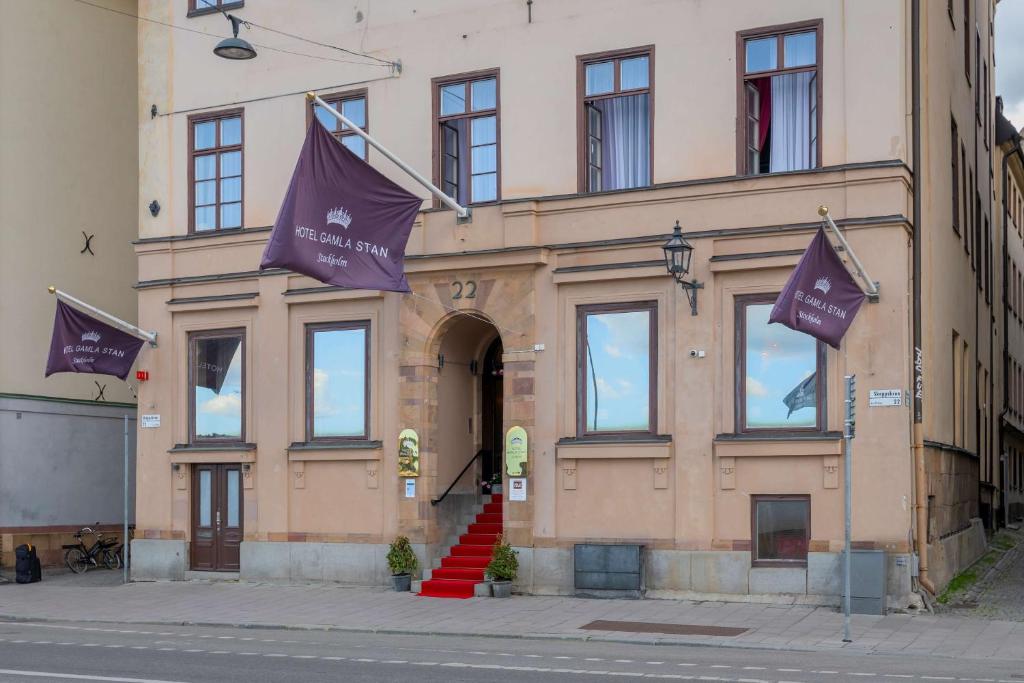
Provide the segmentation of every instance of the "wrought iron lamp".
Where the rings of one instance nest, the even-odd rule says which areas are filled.
[[[214,54],[226,59],[235,60],[245,60],[255,58],[257,54],[253,46],[245,40],[238,37],[239,29],[240,24],[246,23],[241,19],[231,14],[225,15],[231,22],[234,37],[225,39],[219,42],[213,50]]]
[[[683,289],[691,306],[691,315],[697,316],[697,290],[703,288],[703,284],[694,280],[688,282],[685,278],[690,269],[692,256],[694,248],[683,236],[680,224],[676,221],[671,238],[663,245],[666,267],[668,271],[680,285]]]

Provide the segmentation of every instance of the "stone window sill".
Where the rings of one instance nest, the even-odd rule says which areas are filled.
[[[354,440],[334,442],[294,442],[287,449],[289,453],[288,459],[293,462],[300,461],[367,461],[380,460],[382,456],[382,442],[378,440]]]
[[[671,457],[671,435],[645,435],[641,437],[618,436],[609,437],[562,438],[556,444],[557,459],[663,459]]]

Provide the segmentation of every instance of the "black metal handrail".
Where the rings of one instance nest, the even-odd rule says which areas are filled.
[[[439,498],[431,500],[431,505],[435,506],[445,499],[445,498],[475,461],[483,455],[492,453],[490,451],[485,449],[481,449],[471,458],[453,481]]]

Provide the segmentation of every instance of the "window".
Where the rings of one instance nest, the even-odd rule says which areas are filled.
[[[653,74],[654,47],[649,46],[626,51],[589,55],[578,57],[578,85],[581,96],[578,129],[582,138],[578,141],[580,159],[579,190],[587,192],[618,190],[648,186],[652,181],[653,95],[654,91]]]
[[[243,120],[242,109],[232,111],[198,115],[189,118],[189,136],[190,162],[189,173],[190,231],[199,232],[242,227],[243,175]]]
[[[367,158],[367,145],[364,139],[359,136],[348,126],[342,123],[318,104],[313,103],[312,108],[313,115],[336,138],[351,151],[365,161]],[[364,131],[368,133],[367,110],[367,95],[365,91],[360,92],[322,96],[322,99]]]
[[[740,98],[738,104],[738,140],[740,147],[737,167],[740,173],[753,174],[806,170],[817,167],[820,161],[821,90],[820,75],[822,22],[818,21],[791,25],[786,27],[746,31],[739,33],[737,62],[740,69]]]
[[[751,495],[752,534],[752,566],[806,566],[810,534],[810,497],[806,495]]]
[[[986,303],[991,303],[992,275],[991,246],[991,241],[990,226],[988,216],[984,216],[984,229],[983,233],[984,247],[984,261],[983,259],[984,269],[983,286],[985,293]]]
[[[187,17],[192,17],[221,12],[240,8],[244,6],[244,0],[189,0]]]
[[[657,381],[657,302],[634,303],[579,306],[577,310],[577,403],[578,407],[577,436],[609,434],[656,434]]]
[[[981,121],[981,114],[980,99],[982,87],[981,80],[980,32],[976,32],[975,53],[975,106],[976,122],[980,127]]]
[[[493,70],[469,75],[434,80],[435,156],[435,181],[445,193],[454,198],[461,204],[495,201],[500,198],[499,91],[498,70]]]
[[[957,152],[959,145],[958,129],[955,119],[951,119],[951,150],[952,172],[952,225],[955,232],[959,235],[960,230],[959,223],[960,214],[959,199],[960,170]]]
[[[244,361],[245,353],[244,330],[235,329],[192,333],[189,338],[189,364],[190,438],[192,442],[239,442],[244,440],[245,375]]]
[[[955,32],[954,8],[954,4],[953,0],[947,0],[947,8],[948,16]]]
[[[968,186],[968,168],[966,164],[966,153],[964,144],[961,142],[961,164],[960,171],[962,179],[962,187],[963,191],[961,194],[964,204],[964,219],[963,223],[964,235],[964,250],[969,256],[970,252],[970,216]]]
[[[953,416],[952,425],[953,429],[952,440],[953,445],[960,446],[963,442],[963,393],[961,364],[962,354],[959,334],[954,329],[952,333],[951,354],[952,406]]]
[[[306,325],[306,441],[331,440],[367,439],[369,430],[368,411],[369,383],[369,321],[315,324]]]
[[[964,65],[966,78],[969,86],[971,82],[970,65],[970,33],[969,29],[970,19],[970,5],[973,0],[964,0]]]
[[[974,179],[973,168],[969,168],[969,181],[964,195],[965,215],[965,225],[967,241],[967,251],[971,259],[971,266],[974,267],[974,259],[973,255],[976,248],[974,241],[974,232],[975,218],[971,208],[970,196],[969,192],[971,187],[974,187]]]
[[[737,347],[736,432],[746,432],[768,430],[804,430],[823,431],[825,427],[825,346],[810,336],[790,329],[780,324],[767,324],[777,294],[737,297],[736,320]]]
[[[986,60],[983,65],[983,72],[984,104],[983,138],[986,149],[990,149],[989,132],[990,127],[989,122],[990,117],[989,110],[989,84],[988,65]]]

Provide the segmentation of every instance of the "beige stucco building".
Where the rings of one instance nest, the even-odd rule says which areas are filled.
[[[136,262],[131,243],[136,233],[137,179],[137,34],[134,21],[77,3],[46,0],[31,2],[1,0],[0,5],[0,339],[0,537],[4,565],[13,564],[12,548],[26,541],[38,545],[43,562],[61,562],[60,542],[71,542],[70,533],[98,521],[119,530],[122,522],[123,416],[135,417],[135,400],[129,388],[117,378],[95,375],[59,374],[44,378],[56,300],[46,290],[51,284],[129,321],[136,318]],[[101,5],[134,15],[135,1],[103,0]]]
[[[641,544],[646,595],[795,594],[811,602],[837,599],[843,538],[842,381],[856,373],[859,397],[853,464],[854,547],[884,552],[887,602],[906,606],[920,578],[935,590],[984,547],[979,463],[996,448],[999,415],[991,320],[1002,304],[992,278],[992,1],[920,2],[920,41],[914,40],[915,1],[669,2],[451,0],[432,4],[359,2],[341,12],[329,2],[231,4],[260,55],[252,61],[227,62],[210,53],[217,39],[140,21],[139,321],[162,341],[143,362],[151,377],[140,389],[141,412],[161,416],[159,428],[140,430],[135,578],[181,578],[196,569],[238,572],[242,578],[382,584],[387,543],[407,534],[430,571],[483,500],[479,483],[501,468],[502,434],[515,425],[528,432],[527,500],[502,502],[504,534],[520,552],[519,590],[572,593],[576,544]],[[302,93],[311,89],[335,103],[404,160],[474,209],[466,224],[371,148],[368,163],[424,199],[405,260],[412,294],[343,290],[258,264],[312,113]],[[878,303],[865,303],[838,351],[766,321],[769,307],[820,224],[816,208],[825,203],[881,289]],[[180,2],[140,2],[142,18],[226,36],[228,21]],[[695,308],[666,270],[662,246],[677,220],[694,249],[689,278],[700,282]],[[398,434],[409,427],[419,434],[421,470],[413,491],[398,473]],[[362,57],[283,37],[264,26],[371,55]],[[899,406],[869,407],[868,390],[895,390]],[[336,129],[343,144],[363,155],[359,139]],[[155,218],[144,207],[153,199],[164,208]]]

